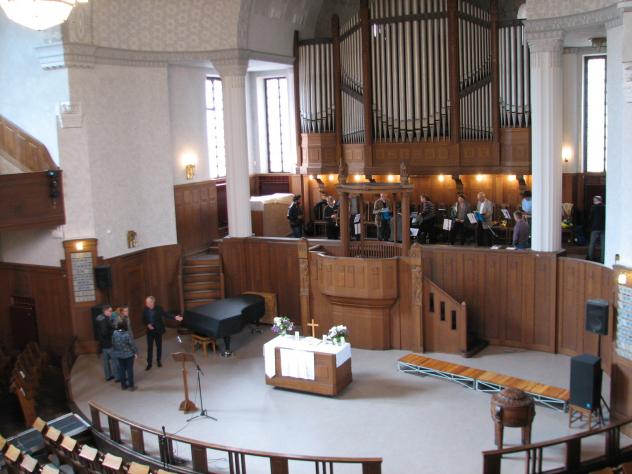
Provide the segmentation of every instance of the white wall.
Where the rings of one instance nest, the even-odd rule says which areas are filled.
[[[53,35],[58,34],[58,30],[43,32],[36,32],[20,26],[7,19],[0,9],[0,114],[20,127],[45,145],[56,163],[60,163],[57,130],[57,108],[59,103],[69,99],[67,70],[42,71],[34,48],[41,45]],[[0,252],[0,260],[7,262],[59,266],[64,251],[60,239],[52,236],[53,228],[18,231],[3,231],[1,236],[2,244]]]
[[[4,13],[0,8],[0,92],[0,114],[16,124],[45,145],[56,163],[59,163],[56,111],[59,103],[68,100],[68,75],[66,70],[43,71],[33,48],[43,45],[45,40],[50,37],[51,32],[37,32],[18,25],[7,19]]]
[[[84,125],[87,142],[95,235],[98,241],[100,255],[107,258],[145,248],[176,243],[174,198],[172,186],[174,181],[170,124],[168,75],[166,67],[151,67],[98,65],[93,69],[73,70],[73,100],[81,101],[84,112]],[[138,233],[138,245],[136,249],[127,249],[126,233],[129,229]]]
[[[121,49],[148,51],[206,51],[228,49],[237,47],[237,31],[241,0],[91,0],[93,39],[95,45]]]
[[[205,94],[206,77],[215,71],[209,68],[170,66],[168,71],[171,132],[173,149],[172,153],[173,163],[174,184],[181,184],[209,179],[208,146],[207,142]],[[197,156],[196,173],[194,179],[190,181],[186,180],[182,158],[184,153],[193,153]]]

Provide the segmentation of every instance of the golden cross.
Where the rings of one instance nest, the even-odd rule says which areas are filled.
[[[320,326],[318,325],[320,324],[315,323],[315,320],[313,319],[311,319],[311,323],[308,323],[307,326],[311,327],[312,333],[312,337],[316,338],[315,333],[315,328]]]

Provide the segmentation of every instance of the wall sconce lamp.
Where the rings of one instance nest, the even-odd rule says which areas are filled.
[[[516,180],[516,175],[508,175],[507,178],[508,182],[511,182]]]
[[[481,174],[477,174],[476,177],[476,181],[478,182],[482,182],[483,180],[483,175]]]
[[[184,166],[185,170],[185,175],[187,180],[191,180],[195,176],[196,168],[196,164],[198,160],[196,153],[190,151],[182,154],[181,157],[181,161]]]
[[[186,179],[189,180],[193,179],[193,178],[195,175],[195,168],[196,170],[195,164],[187,164],[185,168]]]
[[[445,176],[442,174],[441,173],[438,177],[438,181],[443,183],[445,179]]]
[[[83,251],[84,249],[84,242],[82,241],[77,241],[75,244],[75,249],[78,251]]]
[[[564,146],[562,149],[562,158],[564,163],[568,163],[572,157],[573,155],[573,151],[571,147],[569,146]]]
[[[618,284],[622,285],[626,285],[627,283],[627,274],[624,272],[620,272],[617,278],[617,280]]]
[[[134,230],[131,230],[127,231],[127,242],[128,248],[135,248],[137,245],[137,234]]]

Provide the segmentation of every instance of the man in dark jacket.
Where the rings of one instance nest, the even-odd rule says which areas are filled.
[[[155,304],[155,297],[149,295],[145,301],[145,307],[143,311],[143,322],[147,329],[146,337],[147,339],[147,366],[145,370],[149,370],[152,368],[153,350],[154,342],[156,346],[156,353],[157,366],[161,368],[162,344],[162,336],[166,330],[164,320],[165,317],[178,321],[182,321],[182,316],[178,315],[173,317],[162,309],[161,307]]]
[[[292,236],[296,238],[301,238],[303,235],[303,212],[301,204],[301,196],[299,195],[294,196],[292,204],[289,206],[287,216],[292,232]]]
[[[112,350],[112,335],[114,331],[114,323],[112,320],[112,316],[113,310],[111,305],[107,304],[102,306],[102,313],[96,317],[97,336],[102,354],[104,373],[106,382],[118,377],[118,362],[117,358],[113,357]]]
[[[603,202],[603,198],[600,196],[593,196],[593,204],[590,210],[589,219],[589,225],[591,229],[587,260],[594,260],[594,251],[598,240],[599,240],[600,250],[600,261],[603,263],[605,244],[605,206]]]

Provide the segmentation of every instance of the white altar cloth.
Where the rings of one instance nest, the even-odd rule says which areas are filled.
[[[298,371],[303,370],[306,375],[310,373],[310,369],[304,365],[308,364],[311,358],[311,376],[310,380],[314,380],[314,353],[319,353],[334,354],[336,358],[336,366],[339,367],[351,358],[351,346],[348,342],[342,345],[334,345],[329,343],[325,343],[321,340],[308,337],[297,340],[293,337],[281,336],[280,335],[263,345],[263,351],[266,375],[271,378],[276,375],[275,358],[275,350],[278,346],[281,350],[281,360],[282,372],[285,372],[284,367],[288,370],[296,370]],[[297,366],[295,369],[290,369],[289,366],[294,363],[286,360],[290,360],[294,357],[301,362],[296,362]],[[283,373],[281,375],[288,375],[293,377],[296,375]],[[300,370],[297,365],[303,366]],[[300,356],[296,354],[303,352]],[[310,353],[310,355],[303,354]]]

